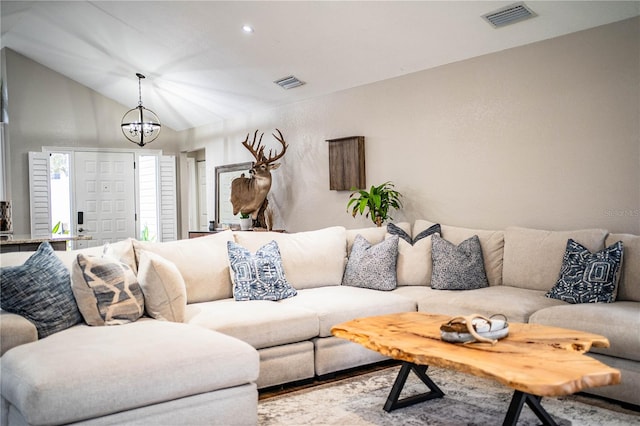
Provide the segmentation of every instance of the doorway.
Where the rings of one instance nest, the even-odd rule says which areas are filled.
[[[161,155],[161,151],[101,151],[81,148],[61,150],[44,147],[42,152],[29,152],[31,234],[33,238],[50,238],[65,234],[73,236],[91,236],[90,240],[75,241],[70,248],[81,248],[100,245],[132,237],[140,240],[155,241],[171,241],[177,239],[177,196],[175,156]]]
[[[77,248],[93,246],[98,246],[136,236],[136,200],[134,154],[118,152],[74,152],[75,187],[76,235],[83,236],[90,236],[92,240],[84,240],[78,241]]]
[[[209,226],[208,221],[207,179],[206,158],[206,152],[204,148],[199,150],[186,153],[186,159],[188,178],[188,208],[189,230],[194,231],[207,231]]]

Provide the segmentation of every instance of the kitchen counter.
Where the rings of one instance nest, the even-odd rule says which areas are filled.
[[[93,238],[89,236],[74,236],[64,235],[46,238],[48,237],[33,238],[29,235],[18,235],[9,234],[5,235],[0,235],[0,253],[16,252],[23,251],[35,251],[41,243],[46,241],[50,243],[55,250],[63,251],[67,249],[67,244],[69,241],[88,240]]]

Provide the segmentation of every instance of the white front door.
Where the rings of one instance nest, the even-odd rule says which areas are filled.
[[[92,240],[78,241],[75,248],[98,246],[106,243],[119,241],[131,237],[136,237],[134,158],[134,153],[90,152],[75,152],[74,158],[75,180],[75,190],[74,197],[75,215],[74,219],[76,235],[92,236]]]

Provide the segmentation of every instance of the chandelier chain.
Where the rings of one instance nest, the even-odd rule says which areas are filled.
[[[147,77],[140,73],[136,73],[137,78],[138,76],[139,90],[139,101],[138,106],[142,106],[141,89],[141,80]]]
[[[161,131],[162,126],[157,116],[150,110],[144,107],[142,102],[141,85],[141,80],[146,77],[139,73],[135,73],[138,78],[139,100],[138,106],[128,111],[123,117],[121,124],[121,129],[125,137],[130,141],[142,147],[156,139]]]

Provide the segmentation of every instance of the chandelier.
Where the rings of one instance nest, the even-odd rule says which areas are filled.
[[[121,128],[124,135],[128,140],[142,147],[156,139],[161,131],[161,125],[159,119],[155,113],[142,105],[141,90],[141,80],[146,77],[140,73],[136,73],[139,85],[139,101],[138,106],[130,110],[122,117]]]

